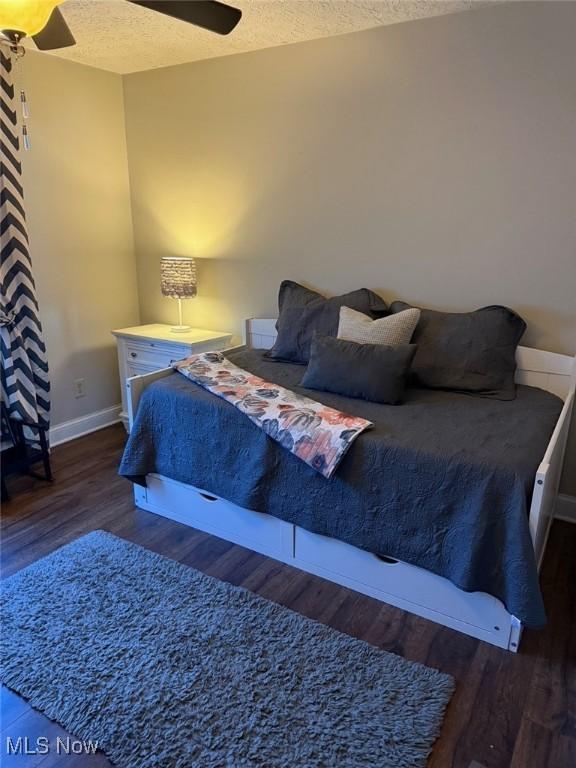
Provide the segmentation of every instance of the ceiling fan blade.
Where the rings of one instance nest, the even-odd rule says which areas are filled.
[[[129,2],[192,24],[222,35],[227,35],[236,27],[242,15],[242,11],[214,0],[129,0]]]
[[[52,13],[45,27],[32,38],[39,50],[50,50],[73,46],[76,42],[62,14],[58,8],[55,8]]]

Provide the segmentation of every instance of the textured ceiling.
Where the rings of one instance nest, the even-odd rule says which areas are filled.
[[[223,37],[122,0],[66,0],[61,9],[77,41],[77,45],[51,54],[92,66],[120,73],[128,73],[336,35],[383,25],[465,10],[482,3],[476,0],[229,0],[230,4],[243,10],[243,16],[238,26],[229,36]]]

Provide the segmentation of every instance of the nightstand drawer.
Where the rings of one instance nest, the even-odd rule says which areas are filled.
[[[134,342],[130,341],[126,343],[126,359],[128,363],[139,363],[153,366],[157,368],[161,368],[169,366],[172,362],[182,359],[190,354],[189,347],[184,345],[175,345],[167,344],[157,345],[153,342]]]
[[[169,367],[168,365],[159,366],[135,362],[127,362],[126,366],[126,370],[127,378],[139,375],[144,375],[159,370],[159,369]]]

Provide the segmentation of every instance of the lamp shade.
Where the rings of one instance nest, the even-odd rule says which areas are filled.
[[[164,296],[181,299],[192,298],[196,296],[197,292],[197,277],[196,264],[194,258],[178,257],[162,257],[161,264],[161,289]]]
[[[35,35],[45,27],[54,9],[60,4],[63,0],[0,0],[0,30],[9,30],[16,31],[28,36]]]

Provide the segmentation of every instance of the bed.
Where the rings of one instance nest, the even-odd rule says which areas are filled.
[[[518,348],[518,397],[513,403],[489,401],[460,394],[413,390],[401,408],[363,403],[317,392],[313,396],[324,403],[373,420],[376,427],[358,440],[329,483],[278,446],[270,450],[269,439],[234,409],[169,369],[127,380],[131,438],[120,472],[136,482],[135,495],[137,506],[214,534],[511,651],[518,649],[522,626],[537,626],[545,621],[537,579],[555,503],[574,393],[574,358],[522,347]],[[298,366],[266,362],[254,348],[267,349],[275,342],[274,320],[248,320],[245,345],[229,353],[238,365],[295,389],[303,370]],[[136,419],[138,404],[145,392],[143,408]],[[372,468],[372,480],[362,473],[367,466]],[[387,482],[377,476],[381,469]]]

